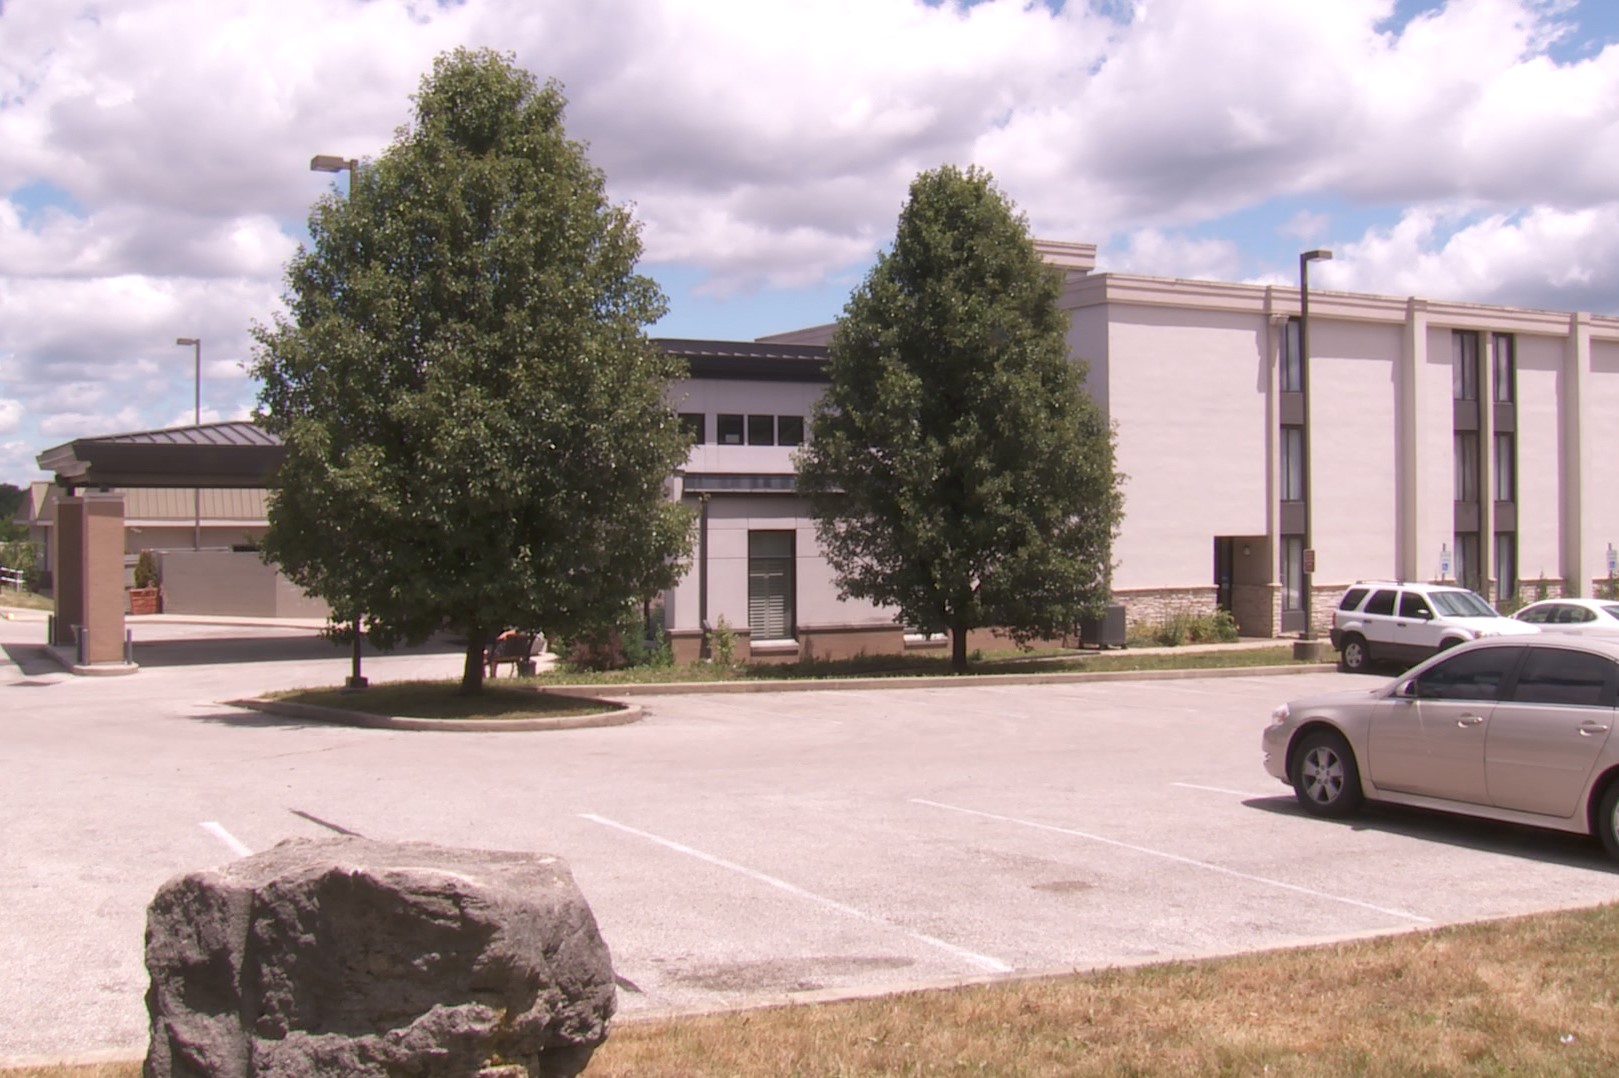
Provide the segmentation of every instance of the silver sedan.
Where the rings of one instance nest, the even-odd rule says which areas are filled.
[[[1318,816],[1347,817],[1369,800],[1429,808],[1571,832],[1597,834],[1612,857],[1619,858],[1619,738],[1610,738],[1619,705],[1619,640],[1595,637],[1538,635],[1487,639],[1464,644],[1434,657],[1382,687],[1295,700],[1276,709],[1262,737],[1265,769],[1292,788],[1305,809]]]

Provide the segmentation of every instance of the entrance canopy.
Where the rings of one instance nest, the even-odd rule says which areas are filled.
[[[40,453],[36,459],[40,468],[55,474],[58,485],[74,488],[159,487],[260,488],[274,486],[274,475],[286,455],[280,439],[245,420],[76,439]]]

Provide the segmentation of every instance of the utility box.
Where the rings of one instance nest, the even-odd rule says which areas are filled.
[[[1080,621],[1080,643],[1082,647],[1092,646],[1102,649],[1126,646],[1126,624],[1125,607],[1121,604],[1109,604],[1101,617],[1085,618]]]

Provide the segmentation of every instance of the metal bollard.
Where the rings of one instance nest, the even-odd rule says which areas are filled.
[[[49,614],[47,617],[47,645],[54,646],[57,644],[55,614]]]
[[[86,627],[73,625],[76,645],[77,664],[81,666],[88,665],[89,639],[89,632]]]
[[[126,635],[124,647],[124,660],[126,664],[133,665],[133,647],[132,630],[126,628]]]

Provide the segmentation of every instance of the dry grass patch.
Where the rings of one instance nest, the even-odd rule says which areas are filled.
[[[1328,946],[876,998],[617,1025],[586,1071],[588,1078],[977,1075],[1047,1078],[1074,1076],[1288,1075],[1309,1078],[1469,1075],[1593,1075],[1619,1073],[1619,905]],[[138,1063],[91,1068],[39,1068],[5,1073],[8,1078],[136,1078]]]
[[[273,699],[291,703],[359,712],[372,715],[432,719],[488,720],[563,717],[598,714],[618,710],[617,706],[565,696],[547,694],[530,687],[498,686],[486,682],[481,696],[459,696],[459,680],[393,682],[375,685],[356,693],[333,688],[295,690],[271,695]]]
[[[0,589],[0,608],[5,608],[54,611],[54,599],[50,596],[32,592],[13,589]]]

